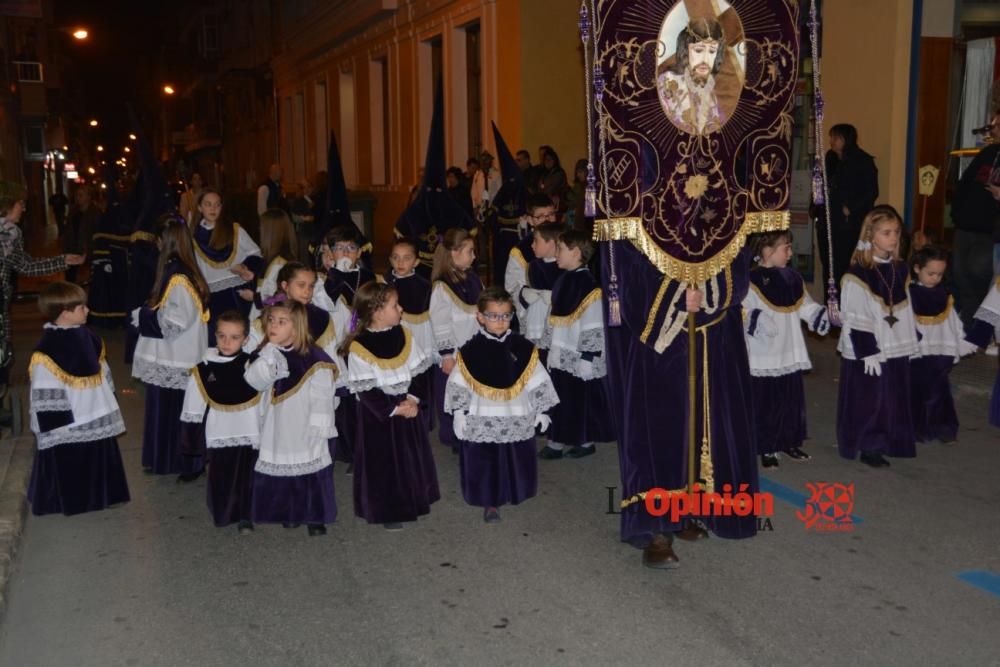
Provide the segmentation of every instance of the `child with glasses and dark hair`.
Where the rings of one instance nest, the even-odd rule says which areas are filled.
[[[524,337],[511,331],[511,322],[514,316],[513,301],[510,294],[495,285],[483,291],[478,300],[476,317],[481,329],[457,352],[455,368],[449,376],[445,392],[445,411],[453,415],[453,428],[459,443],[461,486],[466,503],[484,508],[484,520],[491,524],[500,520],[498,507],[507,504],[517,504],[535,495],[537,490],[537,462],[535,452],[535,428],[545,429],[550,421],[545,413],[559,402],[559,398],[535,346]]]
[[[570,458],[580,458],[595,454],[594,443],[615,440],[608,414],[608,403],[604,385],[606,370],[602,290],[587,267],[595,252],[594,242],[580,231],[566,231],[559,237],[556,263],[565,273],[558,278],[552,290],[552,303],[549,323],[552,328],[551,343],[547,364],[560,400],[559,406],[553,411],[548,443],[538,455],[544,459],[559,459],[564,457],[564,446],[570,447],[565,453]]]

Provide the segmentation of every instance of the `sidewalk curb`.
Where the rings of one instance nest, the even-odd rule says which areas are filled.
[[[13,449],[6,474],[0,482],[0,620],[6,607],[7,584],[11,576],[27,512],[27,502],[26,493],[33,460],[33,435],[2,439],[0,446],[9,446]]]

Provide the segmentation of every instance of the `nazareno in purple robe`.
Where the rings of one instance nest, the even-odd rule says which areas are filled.
[[[608,410],[618,435],[623,500],[657,487],[669,490],[683,489],[687,486],[688,334],[683,329],[660,354],[653,347],[666,317],[666,304],[675,303],[683,310],[685,295],[672,280],[660,298],[661,310],[649,315],[665,277],[630,243],[615,241],[615,260],[621,298],[622,326],[606,328]],[[732,485],[734,494],[745,483],[747,493],[757,493],[759,488],[750,376],[743,328],[742,303],[749,287],[749,253],[744,249],[718,280],[718,292],[706,290],[706,303],[727,305],[714,314],[698,312],[696,422],[695,440],[700,452],[703,430],[703,355],[706,338],[708,347],[708,378],[711,422],[710,447],[716,493],[721,493],[725,484]],[[684,526],[670,520],[669,512],[659,518],[647,512],[641,500],[621,508],[621,540],[641,548],[647,545],[654,534],[675,532]],[[752,516],[700,517],[712,532],[724,538],[747,538],[756,534],[756,518]],[[602,279],[610,277],[607,243],[601,243]],[[650,316],[653,322],[645,343],[642,338]]]

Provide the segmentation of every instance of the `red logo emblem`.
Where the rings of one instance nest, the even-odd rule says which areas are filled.
[[[854,526],[851,514],[853,509],[855,494],[855,485],[829,482],[806,483],[811,495],[807,501],[805,511],[796,511],[797,517],[804,522],[806,529],[827,532],[844,532],[853,530]]]

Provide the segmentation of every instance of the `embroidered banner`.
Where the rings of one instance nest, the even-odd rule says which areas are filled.
[[[662,273],[673,279],[703,282],[722,271],[735,258],[749,233],[788,228],[792,122],[791,111],[799,61],[798,0],[596,0],[595,69],[603,80],[603,95],[597,95],[597,170],[602,189],[595,239],[631,241]]]

